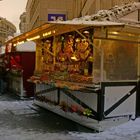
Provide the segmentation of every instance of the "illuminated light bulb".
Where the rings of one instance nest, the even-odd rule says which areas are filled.
[[[77,58],[74,53],[73,56],[72,55],[71,59],[77,61],[79,60]]]
[[[30,38],[27,38],[27,41],[30,41],[35,40],[40,38],[40,35]]]

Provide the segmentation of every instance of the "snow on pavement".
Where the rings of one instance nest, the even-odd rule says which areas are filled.
[[[54,132],[50,127],[50,129],[44,126],[48,125],[44,123],[40,120],[38,119],[42,117],[38,117],[40,115],[38,112],[39,111],[34,110],[35,108],[33,105],[33,101],[0,101],[0,140],[44,140],[77,140],[77,136],[73,136],[64,131],[61,131],[61,128],[59,132],[58,132],[54,130]],[[54,128],[57,127],[59,126],[54,126]],[[37,117],[37,112],[38,113],[38,115]],[[32,108],[33,106],[33,110]]]
[[[40,140],[44,139],[49,140],[140,140],[140,118],[135,119],[137,120],[132,121],[132,120],[119,126],[115,127],[103,132],[97,133],[77,132],[79,131],[73,132],[75,131],[69,131],[68,134],[64,134],[60,132],[56,133],[46,132],[45,131],[41,132],[35,130],[29,129],[28,130],[16,127],[15,129],[11,129],[7,124],[5,127],[0,127],[0,139],[3,138],[2,140],[34,140],[32,139]],[[31,112],[28,111],[31,110],[32,112],[31,106],[33,105],[33,101],[0,101],[0,114],[3,114],[7,112],[5,111],[9,111],[11,112],[18,117],[23,113],[25,115]],[[1,126],[3,126],[2,121],[3,121],[1,117],[0,122]],[[35,113],[37,112],[33,112],[31,113]]]
[[[137,120],[132,121],[132,120],[119,126],[115,127],[112,128],[106,131],[98,133],[71,133],[70,131],[71,135],[76,136],[80,138],[85,138],[87,140],[140,140],[140,118],[135,119]]]

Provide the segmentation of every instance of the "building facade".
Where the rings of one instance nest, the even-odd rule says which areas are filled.
[[[117,5],[121,5],[125,3],[127,3],[134,2],[134,1],[138,2],[140,0],[107,0],[109,1],[103,0],[54,0],[56,1],[48,0],[28,0],[27,2],[26,9],[26,13],[27,29],[28,31],[37,27],[47,22],[47,21],[60,20],[69,20],[74,18],[93,14],[102,9],[109,9],[114,6]]]
[[[58,20],[66,20],[71,19],[75,17],[79,17],[80,15],[80,10],[84,4],[85,0],[57,0],[53,1],[49,0],[28,0],[26,7],[27,16],[28,30],[35,28],[47,22],[47,21]]]
[[[27,18],[26,13],[27,12],[23,12],[23,15],[22,13],[20,17],[20,21],[19,28],[21,33],[23,33],[27,31],[27,23],[26,16]]]
[[[16,33],[16,27],[10,22],[4,18],[0,17],[0,46],[2,46],[8,37],[9,36],[14,36],[14,33]]]

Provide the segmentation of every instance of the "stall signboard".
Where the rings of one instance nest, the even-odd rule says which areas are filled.
[[[57,20],[61,21],[65,21],[66,19],[66,14],[48,14],[48,21],[57,21]]]

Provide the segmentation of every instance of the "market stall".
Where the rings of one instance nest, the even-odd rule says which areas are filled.
[[[138,56],[139,38],[136,40],[138,32],[130,32],[128,26],[108,27],[110,26],[102,27],[94,27],[90,26],[77,29],[71,25],[58,24],[56,30],[62,32],[62,25],[63,27],[63,33],[54,34],[37,41],[36,60],[36,66],[34,76],[32,76],[30,80],[36,84],[35,104],[39,105],[67,118],[77,122],[85,126],[101,131],[107,128],[121,123],[127,121],[132,117],[136,117],[136,104],[138,72]],[[67,29],[73,29],[70,33]],[[137,31],[138,29],[133,28],[133,30]],[[64,28],[66,28],[66,32],[64,33]]]
[[[35,43],[33,42],[28,42],[21,44],[17,44],[15,45],[11,43],[7,44],[6,48],[5,61],[6,68],[8,77],[7,76],[8,89],[9,91],[14,93],[20,97],[21,98],[27,97],[31,97],[34,96],[34,86],[33,84],[28,82],[27,79],[31,76],[33,75],[35,64]]]
[[[87,127],[101,131],[116,125],[118,125],[131,119],[137,117],[140,112],[139,102],[140,98],[139,94],[140,88],[139,84],[140,68],[140,27],[138,23],[129,25],[125,23],[116,22],[122,17],[121,14],[127,14],[139,9],[140,4],[130,4],[123,7],[114,8],[110,11],[101,11],[96,15],[86,17],[69,21],[61,22],[60,21],[46,24],[22,35],[13,39],[13,43],[24,41],[34,40],[36,43],[36,57],[34,74],[27,80],[30,82],[35,84],[35,96],[34,103],[53,112]]]

